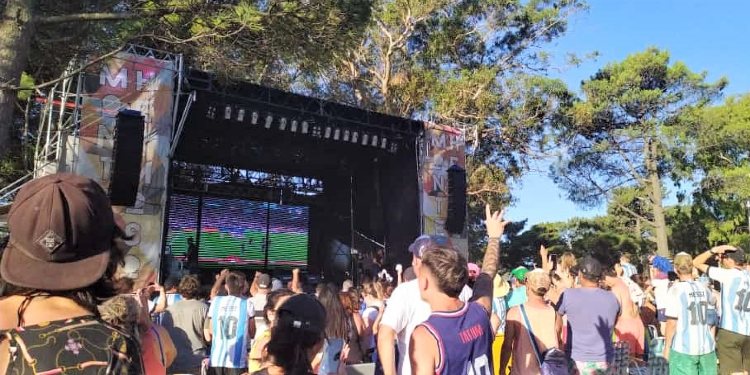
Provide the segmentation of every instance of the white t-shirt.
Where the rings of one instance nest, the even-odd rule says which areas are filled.
[[[654,294],[655,302],[657,309],[665,309],[667,304],[668,293],[670,280],[666,279],[652,279],[651,282],[654,288]]]
[[[414,280],[400,284],[395,290],[389,299],[380,324],[393,328],[397,335],[397,344],[400,355],[399,358],[398,373],[402,375],[411,375],[410,359],[408,358],[410,337],[414,329],[429,318],[431,311],[429,304],[422,300],[419,291],[418,280]],[[458,299],[467,302],[472,296],[471,289],[465,285]]]

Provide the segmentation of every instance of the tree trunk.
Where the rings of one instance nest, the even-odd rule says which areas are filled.
[[[33,16],[34,0],[7,0],[2,11],[3,17],[0,21],[0,83],[10,85],[18,85],[22,74],[26,66],[34,29]],[[16,91],[8,89],[0,89],[0,159],[9,153],[14,118]]]
[[[652,205],[652,209],[657,249],[657,254],[664,257],[670,256],[664,207],[663,206],[662,186],[657,164],[658,150],[658,145],[656,141],[650,140],[647,146],[646,158],[645,158],[650,188],[650,197]]]

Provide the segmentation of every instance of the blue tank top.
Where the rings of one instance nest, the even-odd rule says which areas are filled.
[[[440,356],[437,367],[435,371],[436,375],[445,374],[487,375],[492,375],[493,364],[491,352],[492,342],[494,335],[492,331],[488,314],[482,306],[476,303],[466,303],[460,310],[451,312],[434,312],[422,325],[434,336],[438,343]]]

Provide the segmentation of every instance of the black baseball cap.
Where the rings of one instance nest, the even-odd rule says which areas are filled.
[[[116,227],[109,199],[99,184],[89,178],[65,173],[59,173],[32,180],[22,186],[15,199],[9,214],[8,223],[10,237],[0,264],[0,276],[5,281],[17,286],[48,291],[63,291],[80,289],[93,284],[102,277],[109,265],[112,242]]]
[[[603,267],[600,261],[595,258],[591,256],[585,256],[578,265],[579,272],[584,275],[587,279],[592,280],[597,280],[601,279],[604,271]]]
[[[311,332],[324,332],[326,325],[326,313],[324,308],[320,302],[313,296],[306,294],[296,294],[285,301],[279,308],[277,312],[278,317],[284,314],[289,314],[293,328],[300,329]]]

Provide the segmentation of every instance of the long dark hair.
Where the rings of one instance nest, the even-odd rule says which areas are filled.
[[[276,325],[272,328],[270,341],[267,345],[266,349],[274,364],[284,369],[285,375],[306,375],[312,372],[311,361],[308,352],[317,345],[321,343],[324,338],[323,329],[307,329],[295,328],[295,321],[297,318],[288,311],[283,309],[278,312],[277,317]]]
[[[0,279],[0,297],[17,296],[31,296],[38,295],[62,297],[70,299],[93,314],[99,317],[98,305],[105,300],[113,297],[118,294],[117,288],[114,282],[115,277],[118,267],[124,263],[124,257],[130,247],[124,243],[130,239],[119,227],[115,226],[113,234],[112,245],[110,249],[110,260],[107,268],[101,278],[94,283],[88,286],[79,289],[66,291],[47,291],[13,285]],[[4,252],[5,246],[0,247],[0,259]]]
[[[325,309],[327,316],[327,320],[325,332],[328,338],[347,338],[349,333],[347,327],[350,317],[345,310],[334,288],[330,285],[326,284],[320,290],[318,299]]]

